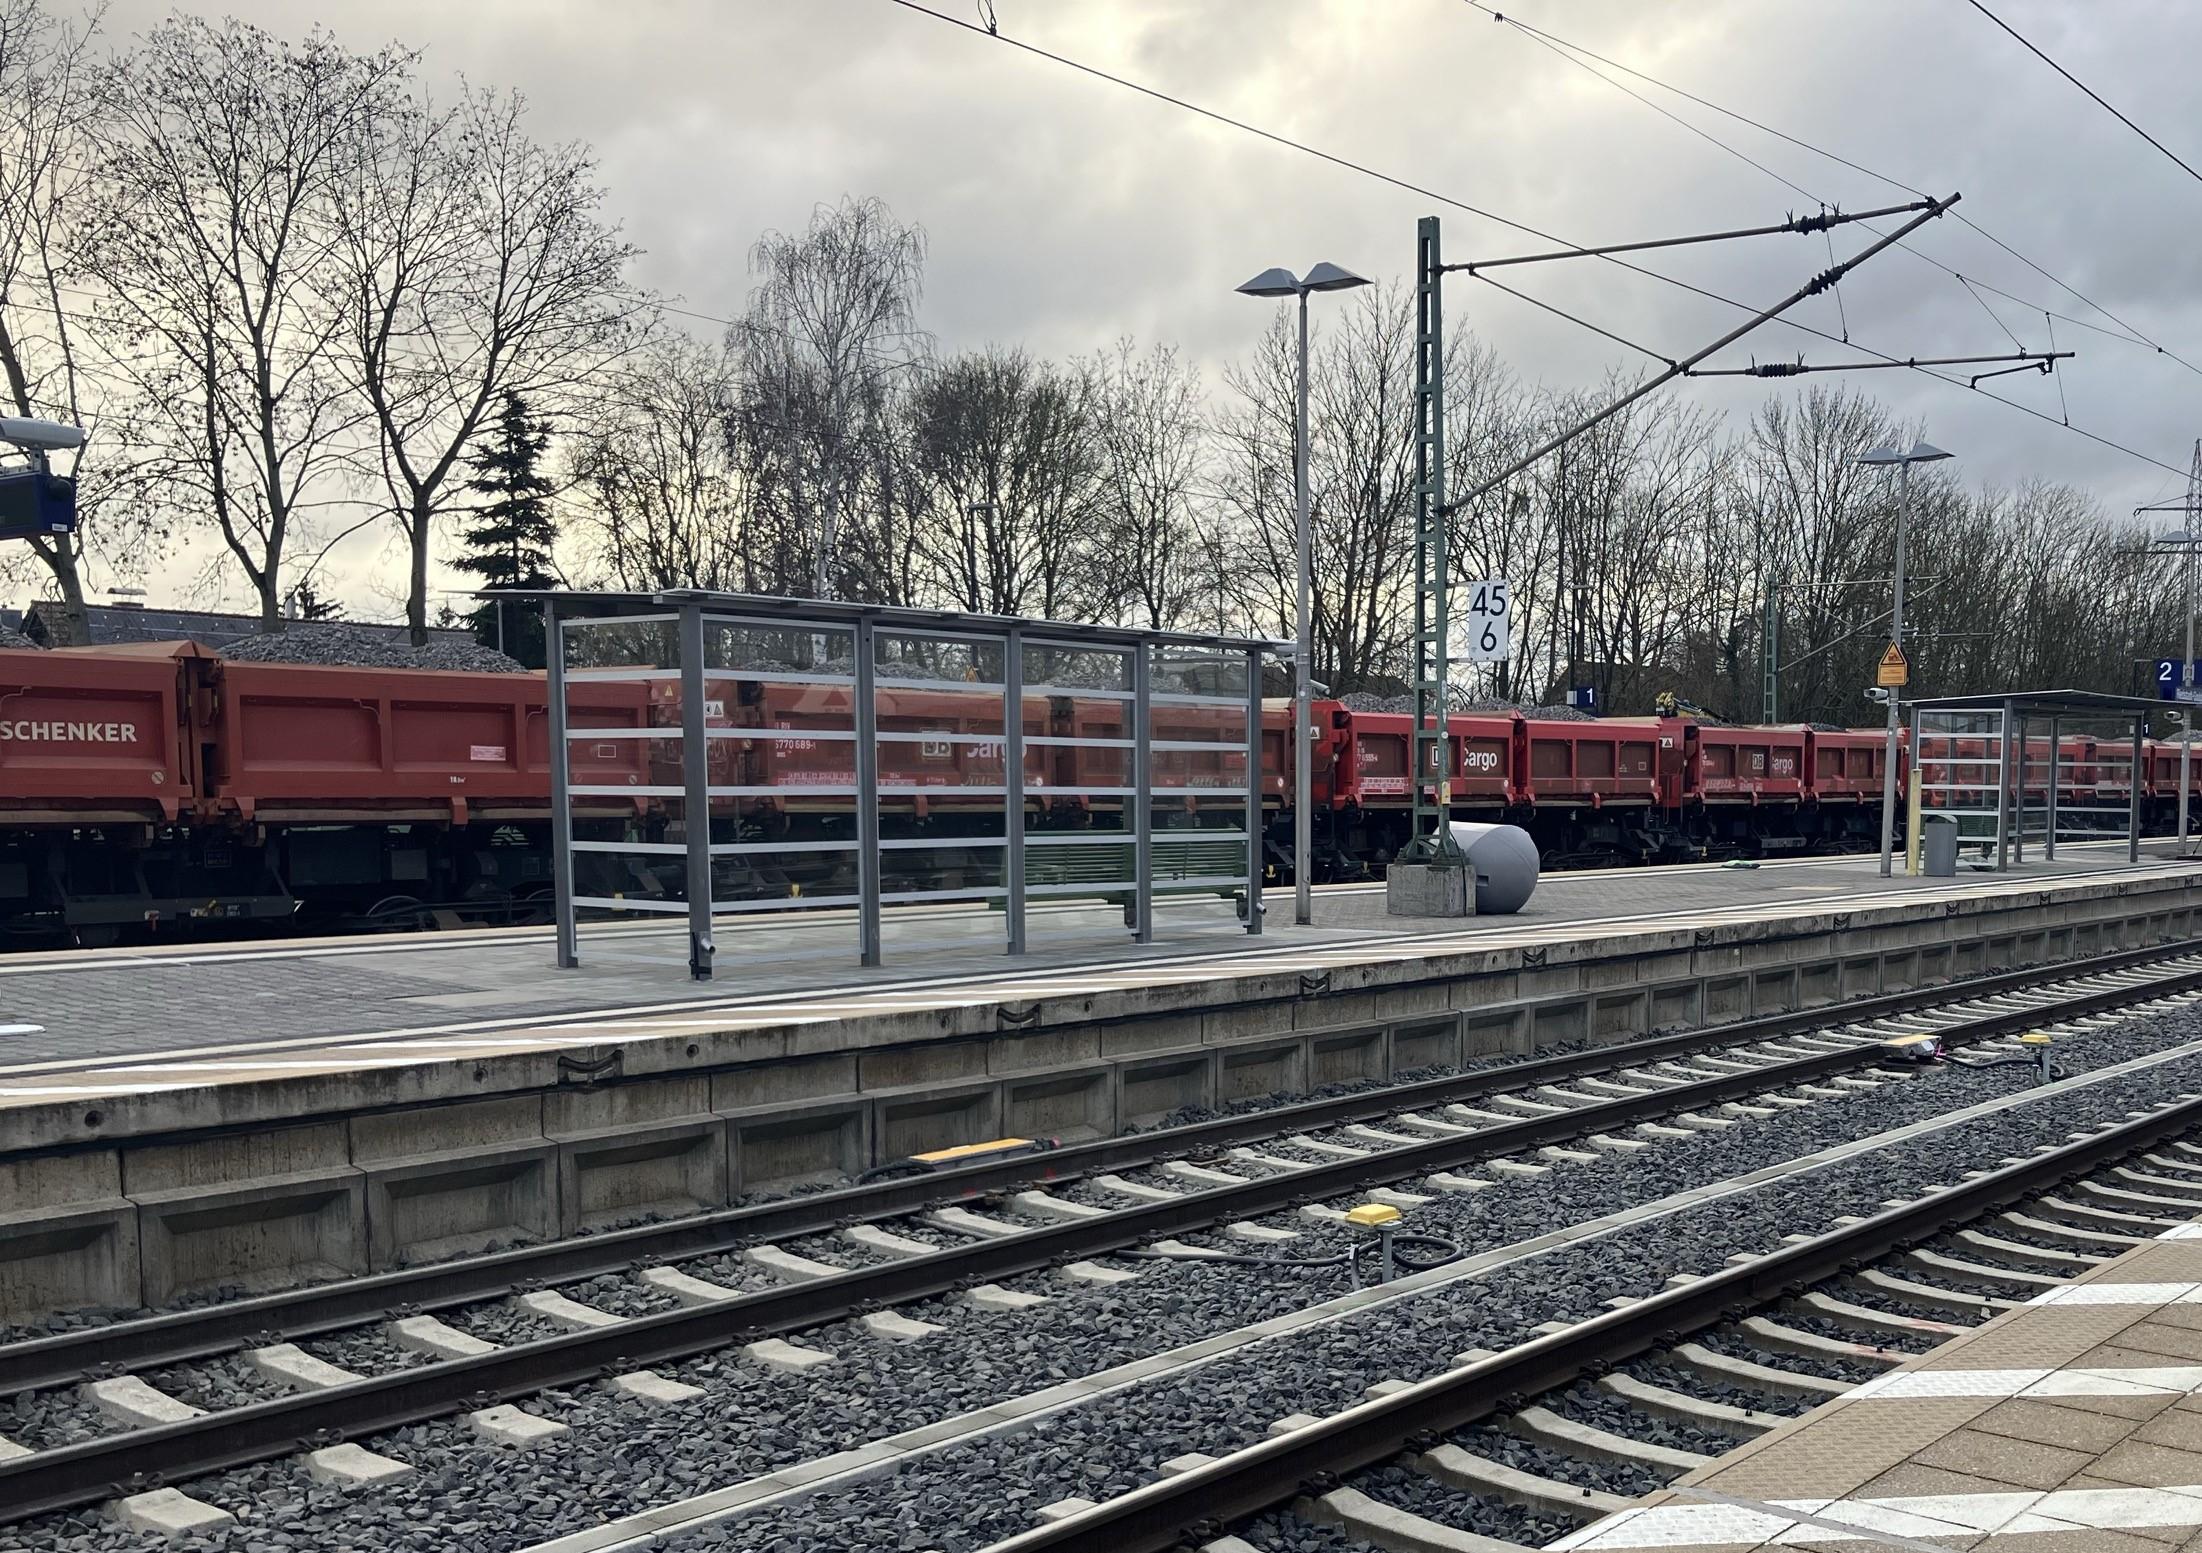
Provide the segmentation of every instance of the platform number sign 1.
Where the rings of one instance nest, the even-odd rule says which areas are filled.
[[[1467,662],[1506,662],[1511,656],[1510,589],[1506,578],[1479,580],[1467,585],[1463,592],[1467,600],[1465,643],[1460,659]]]

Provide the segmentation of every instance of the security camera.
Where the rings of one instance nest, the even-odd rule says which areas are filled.
[[[1888,701],[1891,693],[1886,687],[1876,687],[1866,687],[1864,694],[1869,701],[1884,704]]]
[[[83,446],[87,435],[83,428],[43,419],[12,417],[0,417],[0,440],[20,448],[39,452],[73,449]]]

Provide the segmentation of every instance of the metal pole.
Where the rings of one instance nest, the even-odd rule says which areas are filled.
[[[1264,848],[1262,760],[1263,710],[1261,691],[1261,654],[1259,649],[1249,649],[1244,660],[1248,678],[1247,707],[1248,727],[1246,743],[1247,774],[1245,827],[1247,855],[1246,931],[1252,936],[1262,933],[1262,895]],[[1303,759],[1306,743],[1301,739]]]
[[[2061,720],[2053,715],[2050,720],[2050,748],[2044,860],[2054,862],[2057,837],[2058,788],[2061,751]]]
[[[2129,783],[2128,863],[2137,863],[2140,855],[2142,790],[2145,771],[2145,754],[2146,714],[2136,715],[2134,722],[2131,776]]]
[[[1134,651],[1133,758],[1134,913],[1134,941],[1147,944],[1153,940],[1152,837],[1151,791],[1152,785],[1151,644],[1142,642]]]
[[[1024,825],[1024,740],[1022,714],[1024,695],[1023,639],[1020,628],[1012,626],[1005,643],[1004,753],[1005,815],[1004,880],[1008,954],[1017,955],[1026,953],[1026,895]]]
[[[1297,597],[1293,747],[1294,795],[1294,907],[1296,924],[1304,926],[1312,922],[1311,875],[1312,870],[1311,681],[1311,597],[1312,543],[1309,482],[1309,342],[1308,293],[1304,286],[1298,293],[1298,355],[1295,469]]]
[[[2188,539],[2183,547],[2185,643],[2178,683],[2190,693],[2194,684],[2193,662],[2195,654],[2195,561],[2193,533],[2193,502],[2190,496]],[[2183,699],[2180,710],[2182,739],[2180,757],[2176,855],[2184,855],[2187,847],[2191,750],[2195,721],[2194,702]]]
[[[690,939],[689,966],[693,980],[704,981],[712,978],[712,910],[714,893],[710,853],[709,751],[704,678],[704,626],[701,605],[682,605],[679,617],[684,832],[686,845],[685,883]]]
[[[1895,777],[1897,761],[1901,686],[1888,687],[1879,874],[1885,878],[1891,876],[1896,804]],[[1894,591],[1891,640],[1901,654],[1903,619],[1906,528],[1910,495],[1910,461],[1901,463],[1894,560]]]
[[[1998,716],[1996,770],[1996,809],[1995,866],[1997,871],[2004,871],[2008,862],[2008,810],[2011,724],[2013,712],[2011,703],[2006,702]]]
[[[875,681],[875,655],[873,622],[862,617],[855,626],[854,707],[859,903],[859,939],[860,965],[877,968],[882,962],[881,875]]]
[[[554,881],[555,958],[558,968],[569,969],[578,967],[578,939],[571,845],[572,816],[571,811],[565,675],[565,622],[558,618],[553,600],[544,601],[547,675],[547,728],[550,750],[551,802],[551,839]]]

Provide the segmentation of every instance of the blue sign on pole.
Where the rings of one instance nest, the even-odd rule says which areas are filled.
[[[2179,660],[2166,658],[2155,661],[2155,683],[2159,699],[2169,701],[2180,699],[2178,692],[2181,687]],[[2202,686],[2202,659],[2190,665],[2185,684],[2191,686]]]

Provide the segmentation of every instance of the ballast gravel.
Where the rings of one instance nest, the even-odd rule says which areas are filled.
[[[246,638],[221,649],[221,657],[248,662],[507,673],[529,672],[518,660],[469,640],[438,636],[425,646],[414,647],[404,632],[364,630],[340,623],[291,623],[283,631]]]
[[[276,1461],[193,1484],[190,1491],[239,1515],[238,1526],[177,1544],[181,1549],[249,1553],[278,1530],[333,1546],[446,1548],[451,1542],[408,1540],[408,1527],[468,1524],[468,1553],[500,1553],[978,1407],[1324,1299],[1347,1287],[1339,1274],[1154,1261],[1130,1284],[1091,1289],[1038,1275],[1022,1282],[1050,1301],[1029,1312],[993,1314],[940,1299],[902,1311],[945,1328],[920,1344],[885,1344],[847,1325],[799,1335],[801,1343],[836,1353],[836,1364],[801,1377],[769,1373],[728,1352],[657,1369],[706,1391],[695,1401],[644,1408],[598,1386],[524,1400],[527,1408],[570,1425],[572,1434],[534,1452],[495,1452],[447,1421],[362,1442],[400,1460],[427,1454],[413,1479],[339,1500],[306,1489],[294,1464]],[[1717,1271],[1726,1257],[1918,1190],[2189,1088],[2202,1088],[2202,1060],[2189,1057],[1739,1194],[1218,1359],[1196,1372],[1129,1389],[1024,1433],[939,1452],[894,1475],[680,1538],[677,1549],[933,1548],[964,1553],[1028,1526],[1037,1507],[1071,1495],[1101,1499],[1154,1479],[1164,1460],[1193,1450],[1221,1453],[1258,1439],[1269,1420],[1296,1412],[1329,1413],[1356,1402],[1373,1381],[1433,1375],[1466,1347],[1503,1348],[1526,1339],[1538,1321],[1589,1317],[1615,1296],[1652,1294],[1669,1271]],[[1942,1071],[1626,1156],[1568,1165],[1412,1209],[1413,1228],[1480,1251],[2031,1085],[2023,1071]],[[2136,1019],[2063,1049],[2068,1067],[2099,1065],[2202,1037],[2202,1019],[2182,1012]],[[102,1553],[142,1547],[136,1536],[83,1514],[0,1531],[0,1548]],[[1306,1220],[1298,1255],[1346,1244],[1343,1231]]]

